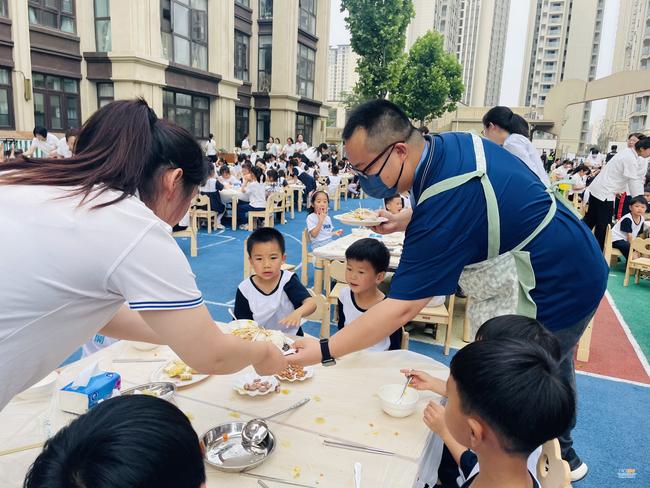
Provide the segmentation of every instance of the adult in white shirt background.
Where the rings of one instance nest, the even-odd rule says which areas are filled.
[[[41,126],[35,126],[33,133],[34,137],[30,146],[24,154],[25,156],[30,157],[34,156],[34,152],[39,148],[43,156],[40,157],[49,157],[51,153],[57,149],[59,140],[54,134],[48,132],[46,128]]]
[[[213,134],[210,132],[208,139],[205,144],[205,153],[209,161],[213,163],[217,162],[217,149]]]
[[[482,121],[484,126],[483,135],[516,156],[530,168],[546,186],[550,186],[550,181],[543,164],[540,155],[530,140],[529,127],[524,118],[513,112],[510,108],[503,106],[496,106],[489,110],[483,117]]]
[[[241,150],[243,154],[250,155],[251,153],[251,146],[248,139],[248,133],[245,133],[243,139],[241,143]]]
[[[298,134],[296,140],[296,142],[294,146],[294,153],[303,154],[306,152],[309,147],[307,143],[303,140],[303,136],[302,134]]]
[[[283,154],[289,158],[290,158],[294,155],[295,151],[295,145],[294,140],[290,137],[288,137],[285,144],[282,149],[282,154]]]
[[[0,276],[13,278],[0,280],[0,294],[4,304],[0,311],[0,409],[16,394],[40,380],[97,333],[110,337],[169,345],[187,364],[204,373],[216,374],[233,373],[252,363],[261,374],[272,374],[288,365],[280,351],[268,343],[249,343],[219,332],[206,308],[187,259],[170,234],[170,228],[182,218],[208,171],[202,150],[190,133],[174,124],[158,118],[143,100],[121,100],[109,104],[94,113],[80,130],[75,154],[70,160],[50,159],[47,164],[28,158],[9,161],[0,167],[0,222],[4,234],[0,242]]]
[[[616,154],[603,168],[589,186],[589,192],[588,209],[583,220],[590,229],[594,229],[594,235],[603,249],[607,225],[611,224],[614,208],[614,201],[617,193],[628,191],[631,197],[643,194],[643,188],[647,166],[646,158],[650,157],[650,138],[640,134],[634,148],[628,148]]]
[[[58,141],[57,149],[50,154],[50,157],[68,158],[72,157],[75,147],[78,131],[77,129],[69,129],[65,134],[65,136]]]

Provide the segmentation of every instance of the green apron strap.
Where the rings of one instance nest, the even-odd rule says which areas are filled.
[[[417,205],[422,203],[431,197],[462,185],[463,184],[472,179],[482,176],[482,173],[478,171],[467,173],[452,177],[429,186],[421,195],[418,200]]]
[[[517,246],[512,251],[520,251],[527,245],[544,230],[544,229],[551,221],[555,215],[557,207],[556,199],[551,188],[546,190],[551,198],[551,205],[548,212],[542,221],[538,225],[532,233],[523,241]]]

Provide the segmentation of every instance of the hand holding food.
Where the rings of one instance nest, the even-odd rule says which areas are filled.
[[[447,429],[444,416],[445,416],[445,407],[442,406],[433,401],[430,401],[424,411],[423,420],[427,427],[441,437],[445,437]]]

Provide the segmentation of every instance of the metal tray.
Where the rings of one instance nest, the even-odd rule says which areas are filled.
[[[266,440],[260,447],[262,448],[259,454],[246,449],[242,445],[241,435],[245,422],[229,422],[212,428],[202,435],[201,439],[205,447],[204,459],[210,465],[222,471],[229,472],[240,472],[248,470],[260,465],[273,453],[276,443],[275,435],[269,430],[269,434]],[[224,434],[228,436],[224,441]]]
[[[136,394],[136,390],[141,392],[145,391],[154,392],[154,396],[167,401],[171,401],[176,393],[176,385],[171,382],[151,382],[121,391],[120,396]]]

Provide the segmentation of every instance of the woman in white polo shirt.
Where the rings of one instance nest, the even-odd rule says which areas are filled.
[[[0,225],[4,231],[0,244],[0,295],[4,304],[0,311],[0,409],[16,394],[45,376],[97,332],[112,337],[170,345],[183,360],[205,374],[233,373],[252,363],[260,373],[271,374],[288,364],[278,349],[263,343],[249,343],[221,333],[210,317],[185,256],[170,235],[171,226],[179,222],[208,172],[201,148],[186,130],[158,118],[143,100],[114,102],[97,111],[81,128],[74,157],[66,160],[19,159],[4,164],[0,170]]]

